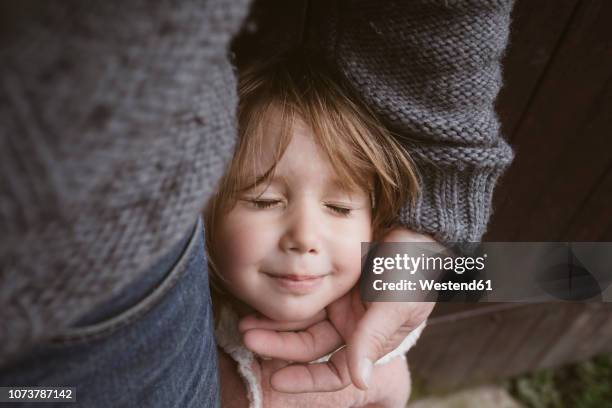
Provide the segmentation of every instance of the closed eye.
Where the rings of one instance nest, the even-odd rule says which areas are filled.
[[[243,200],[249,204],[249,205],[258,209],[267,209],[272,208],[282,203],[282,200],[272,200],[250,199]],[[333,204],[325,204],[325,206],[333,212],[339,215],[344,216],[349,216],[351,213],[353,209]]]
[[[350,208],[340,206],[331,204],[326,204],[326,207],[333,211],[335,213],[344,216],[349,216],[351,213],[352,209]]]
[[[251,205],[252,206],[259,209],[264,209],[271,208],[282,202],[279,200],[267,200],[251,199],[247,199],[243,201],[245,201]]]

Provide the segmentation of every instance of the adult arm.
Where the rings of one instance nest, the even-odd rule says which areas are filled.
[[[0,5],[0,211],[0,365],[34,343],[62,331],[84,313],[115,294],[145,271],[188,233],[229,158],[236,138],[235,126],[236,86],[226,47],[247,11],[247,1],[212,0],[153,3],[144,0],[83,2],[79,1],[45,2],[28,0]]]
[[[375,110],[406,147],[416,164],[421,176],[421,194],[415,204],[406,203],[398,217],[401,224],[414,231],[431,235],[440,243],[480,241],[491,213],[492,194],[496,181],[513,159],[512,150],[502,137],[494,103],[502,83],[501,61],[508,39],[512,0],[417,0],[393,2],[357,1],[317,1],[312,1],[312,39],[319,44],[326,60],[345,79],[356,94]]]

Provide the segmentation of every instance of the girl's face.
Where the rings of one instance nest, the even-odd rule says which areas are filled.
[[[326,156],[314,142],[312,132],[306,125],[298,121],[291,131],[291,141],[276,167],[271,183],[263,183],[240,195],[236,205],[221,221],[215,244],[219,273],[224,277],[226,289],[239,299],[269,318],[281,321],[295,321],[310,318],[351,289],[359,279],[361,265],[360,242],[371,240],[371,204],[367,191],[343,191]],[[273,165],[273,153],[264,151],[250,165],[262,174]],[[271,118],[263,129],[271,140],[280,132],[280,125]]]

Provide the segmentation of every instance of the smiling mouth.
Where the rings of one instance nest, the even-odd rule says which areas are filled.
[[[281,291],[292,294],[301,295],[310,293],[316,290],[321,284],[327,275],[307,275],[285,274],[281,274],[277,275],[275,274],[263,273],[272,280]]]
[[[304,281],[318,279],[324,276],[322,275],[308,275],[288,274],[281,274],[277,275],[269,275],[275,278],[285,279],[295,281]]]

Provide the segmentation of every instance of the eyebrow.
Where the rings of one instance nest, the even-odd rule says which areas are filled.
[[[246,187],[245,187],[243,191],[247,191],[257,187],[263,184],[267,181],[267,187],[276,183],[287,184],[286,178],[282,176],[276,175],[270,177],[271,173],[274,171],[274,167],[272,167],[263,174],[257,177],[254,183]],[[335,177],[327,183],[327,186],[348,194],[359,193],[359,190],[352,189],[345,184],[341,183],[340,178]],[[371,195],[371,192],[367,188],[363,190],[367,193],[365,194]]]
[[[356,192],[342,184],[338,178],[334,178],[326,183],[326,187],[330,188],[329,187],[337,189],[347,193]],[[275,175],[269,179],[269,186],[276,183],[281,184],[287,184],[286,177]],[[258,178],[256,186],[264,182],[266,177],[269,173],[268,171],[267,173]]]

